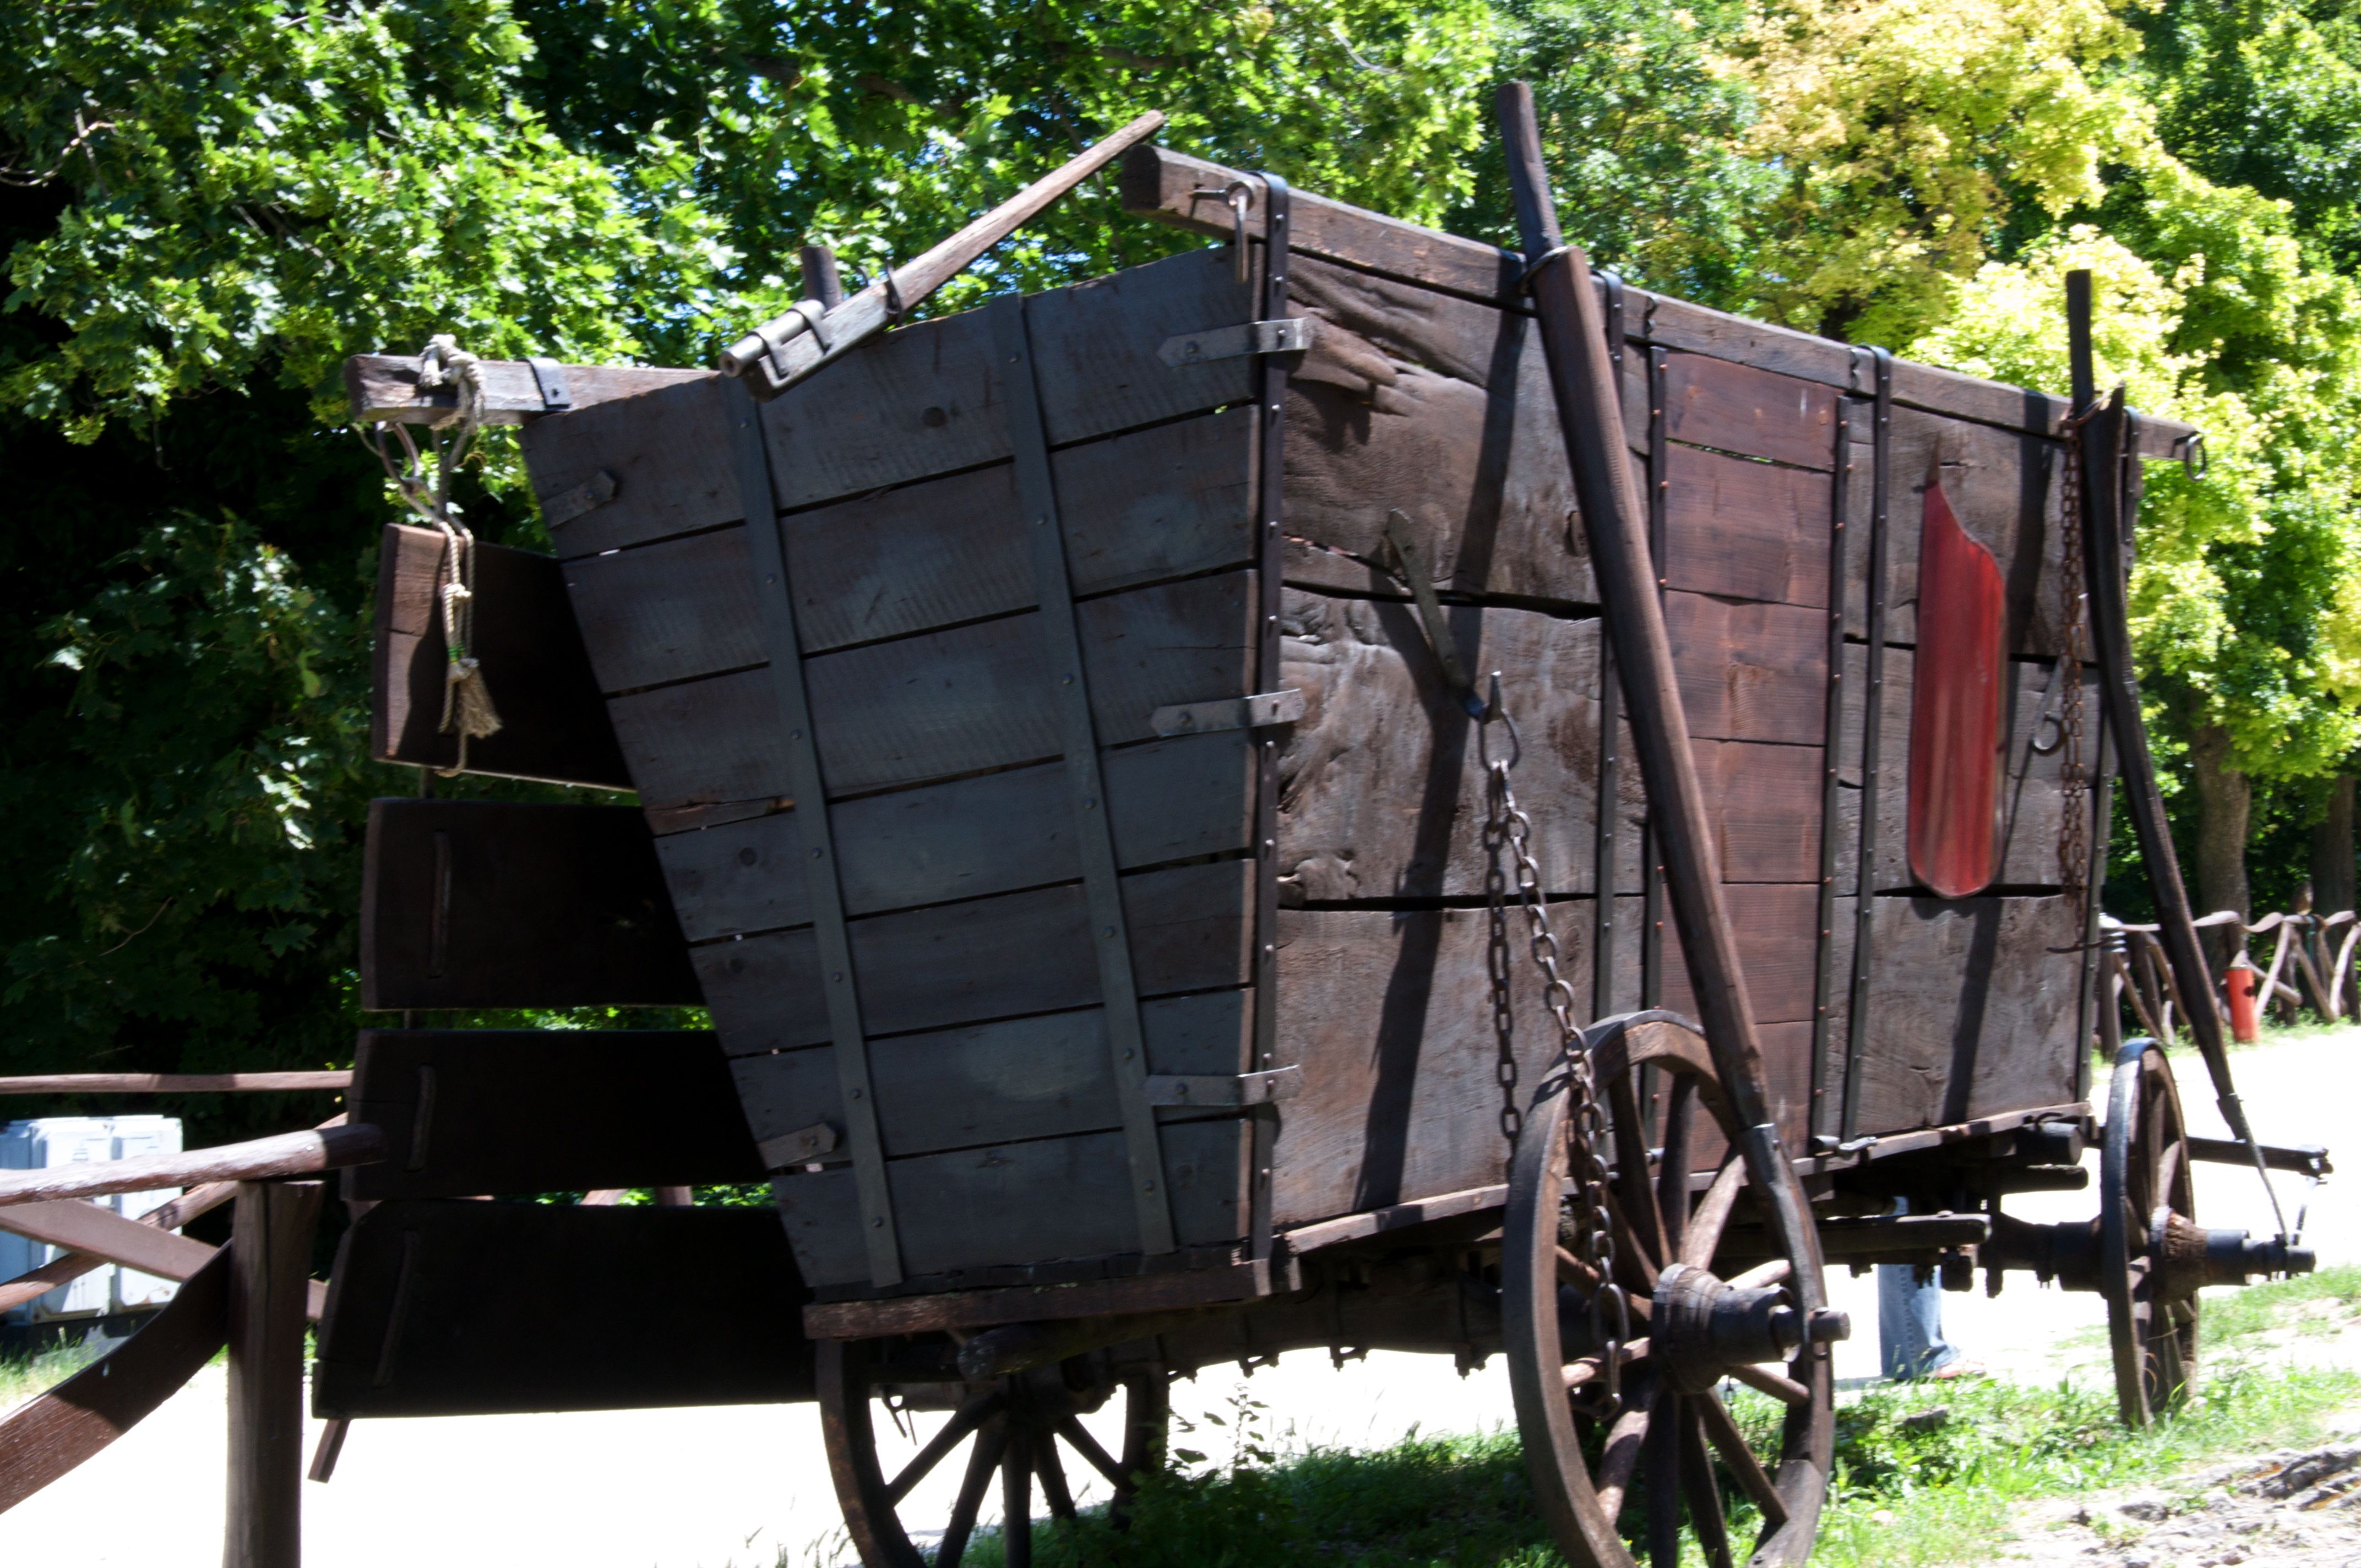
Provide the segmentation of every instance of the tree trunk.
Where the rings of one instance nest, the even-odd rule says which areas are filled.
[[[2355,820],[2356,776],[2344,773],[2333,780],[2326,817],[2312,829],[2311,850],[2311,876],[2313,887],[2315,910],[2324,915],[2356,908],[2356,855]]]
[[[2248,775],[2231,765],[2231,741],[2226,730],[2217,725],[2201,723],[2191,728],[2189,748],[2199,809],[2196,839],[2195,902],[2199,916],[2230,908],[2243,920],[2251,920],[2250,897],[2245,856],[2250,827],[2251,786]],[[2243,944],[2243,933],[2214,927],[2206,931],[2209,963],[2218,976]]]

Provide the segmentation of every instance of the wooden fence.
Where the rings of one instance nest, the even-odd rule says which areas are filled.
[[[2361,941],[2361,923],[2352,909],[2323,916],[2308,912],[2275,913],[2249,925],[2226,909],[2195,920],[2200,928],[2236,927],[2241,934],[2241,954],[2257,972],[2255,991],[2258,1009],[2275,1011],[2283,1022],[2293,1022],[2301,1006],[2327,1020],[2361,1016],[2361,980],[2356,973],[2356,941]],[[2159,1039],[2169,1039],[2189,1010],[2163,951],[2157,925],[2132,925],[2102,916],[2102,957],[2117,1005],[2127,1011],[2126,1025]],[[2271,938],[2268,966],[2255,959],[2256,938]],[[2226,1017],[2226,996],[2218,978],[2212,1004]]]

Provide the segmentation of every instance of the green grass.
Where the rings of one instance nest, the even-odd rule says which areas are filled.
[[[43,1393],[96,1358],[95,1353],[75,1343],[28,1354],[0,1353],[0,1409],[5,1409]]]
[[[2105,1488],[2160,1485],[2207,1461],[2310,1440],[2338,1411],[2361,1401],[2361,1374],[2267,1366],[2257,1337],[2272,1328],[2336,1325],[2361,1317],[2361,1267],[2342,1269],[2208,1299],[2205,1383],[2190,1406],[2141,1433],[2117,1422],[2111,1386],[2063,1382],[2049,1387],[2002,1381],[1876,1387],[1839,1407],[1837,1468],[1814,1562],[1834,1568],[1923,1568],[1989,1558],[2022,1504]],[[1384,1450],[1359,1453],[1323,1449],[1278,1454],[1263,1434],[1259,1408],[1244,1399],[1217,1431],[1176,1432],[1175,1448],[1205,1464],[1193,1475],[1163,1477],[1144,1493],[1132,1530],[1120,1535],[1093,1516],[1070,1531],[1036,1525],[1035,1559],[1046,1568],[1257,1568],[1347,1563],[1370,1568],[1564,1568],[1535,1512],[1514,1432],[1411,1438]],[[1733,1408],[1749,1429],[1767,1431],[1777,1419],[1768,1400],[1741,1394]],[[999,1568],[998,1541],[987,1534],[972,1548],[971,1562]],[[1941,1424],[1913,1431],[1905,1419],[1939,1408],[1949,1412]],[[1733,1515],[1734,1539],[1751,1541],[1753,1524],[1742,1509]],[[1227,1444],[1231,1453],[1209,1461],[1202,1450]]]

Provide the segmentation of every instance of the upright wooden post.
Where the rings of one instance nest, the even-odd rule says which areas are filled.
[[[301,1560],[300,1493],[303,1473],[303,1365],[308,1285],[313,1242],[324,1190],[318,1182],[240,1182],[232,1236],[228,1345],[228,1484],[223,1568],[298,1568]]]

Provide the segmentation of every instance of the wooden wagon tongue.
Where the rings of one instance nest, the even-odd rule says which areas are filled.
[[[807,299],[790,312],[753,329],[720,356],[717,366],[723,374],[741,378],[759,400],[768,400],[877,334],[1041,211],[1166,123],[1161,112],[1148,111],[932,248],[906,267],[893,269],[861,292],[832,306]]]

